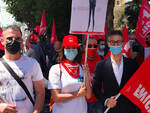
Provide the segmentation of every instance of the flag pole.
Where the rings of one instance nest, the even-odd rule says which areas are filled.
[[[115,98],[116,101],[120,96],[121,94],[119,92]],[[108,112],[110,108],[107,108],[104,113],[107,113]]]
[[[85,60],[84,64],[86,65],[87,63],[87,59],[88,47],[89,38],[89,34],[87,34],[86,46],[85,51]]]

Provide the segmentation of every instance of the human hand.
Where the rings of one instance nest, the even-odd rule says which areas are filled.
[[[110,97],[107,101],[106,104],[106,105],[108,108],[112,108],[116,106],[117,102],[115,99],[115,96]]]
[[[82,84],[82,85],[78,92],[77,91],[77,96],[80,97],[81,96],[85,96],[86,94],[86,88],[84,84]]]
[[[18,112],[16,108],[16,106],[9,104],[4,103],[0,103],[0,113],[17,113]]]

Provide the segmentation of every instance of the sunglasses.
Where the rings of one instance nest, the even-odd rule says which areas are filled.
[[[21,37],[7,37],[6,40],[11,41],[14,39],[17,41],[21,41]]]
[[[91,45],[93,44],[88,44],[88,48],[97,48],[99,46],[95,44]]]

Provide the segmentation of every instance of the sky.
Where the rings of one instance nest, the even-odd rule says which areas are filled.
[[[9,25],[13,23],[15,21],[14,18],[10,13],[6,12],[6,4],[1,0],[0,1],[0,27]],[[126,2],[131,1],[133,0],[126,0]]]
[[[0,1],[0,27],[9,25],[13,23],[15,21],[13,17],[10,13],[6,12],[6,4],[1,0]]]

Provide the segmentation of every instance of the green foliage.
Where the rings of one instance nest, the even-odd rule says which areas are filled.
[[[10,13],[15,17],[16,21],[22,22],[26,24],[30,27],[34,28],[36,25],[40,25],[42,14],[43,10],[46,10],[46,14],[47,26],[49,23],[50,28],[48,30],[49,33],[47,34],[51,34],[52,20],[55,19],[55,24],[56,28],[57,38],[60,40],[62,40],[63,36],[68,34],[70,25],[71,8],[71,4],[72,0],[2,0],[8,5],[7,10]],[[107,17],[106,21],[108,32],[112,30],[110,29],[113,29],[113,16],[114,0],[108,0],[108,4]]]
[[[138,18],[141,5],[142,1],[143,0],[133,0],[130,2],[126,3],[125,14],[127,17],[128,22],[127,23],[129,31],[134,31],[135,30]],[[146,0],[149,2],[150,0]]]
[[[24,24],[23,23],[17,22],[13,22],[13,25],[16,25],[20,27]]]
[[[47,11],[46,12],[46,15],[47,25],[52,26],[52,22],[53,18],[55,19],[56,31],[58,38],[61,38],[68,33],[70,24],[69,22],[70,22],[71,4],[71,0],[2,0],[8,5],[7,10],[10,13],[14,16],[16,21],[22,22],[27,24],[30,27],[35,27],[36,25],[40,25],[43,10]],[[51,28],[51,26],[48,30],[50,35]]]

